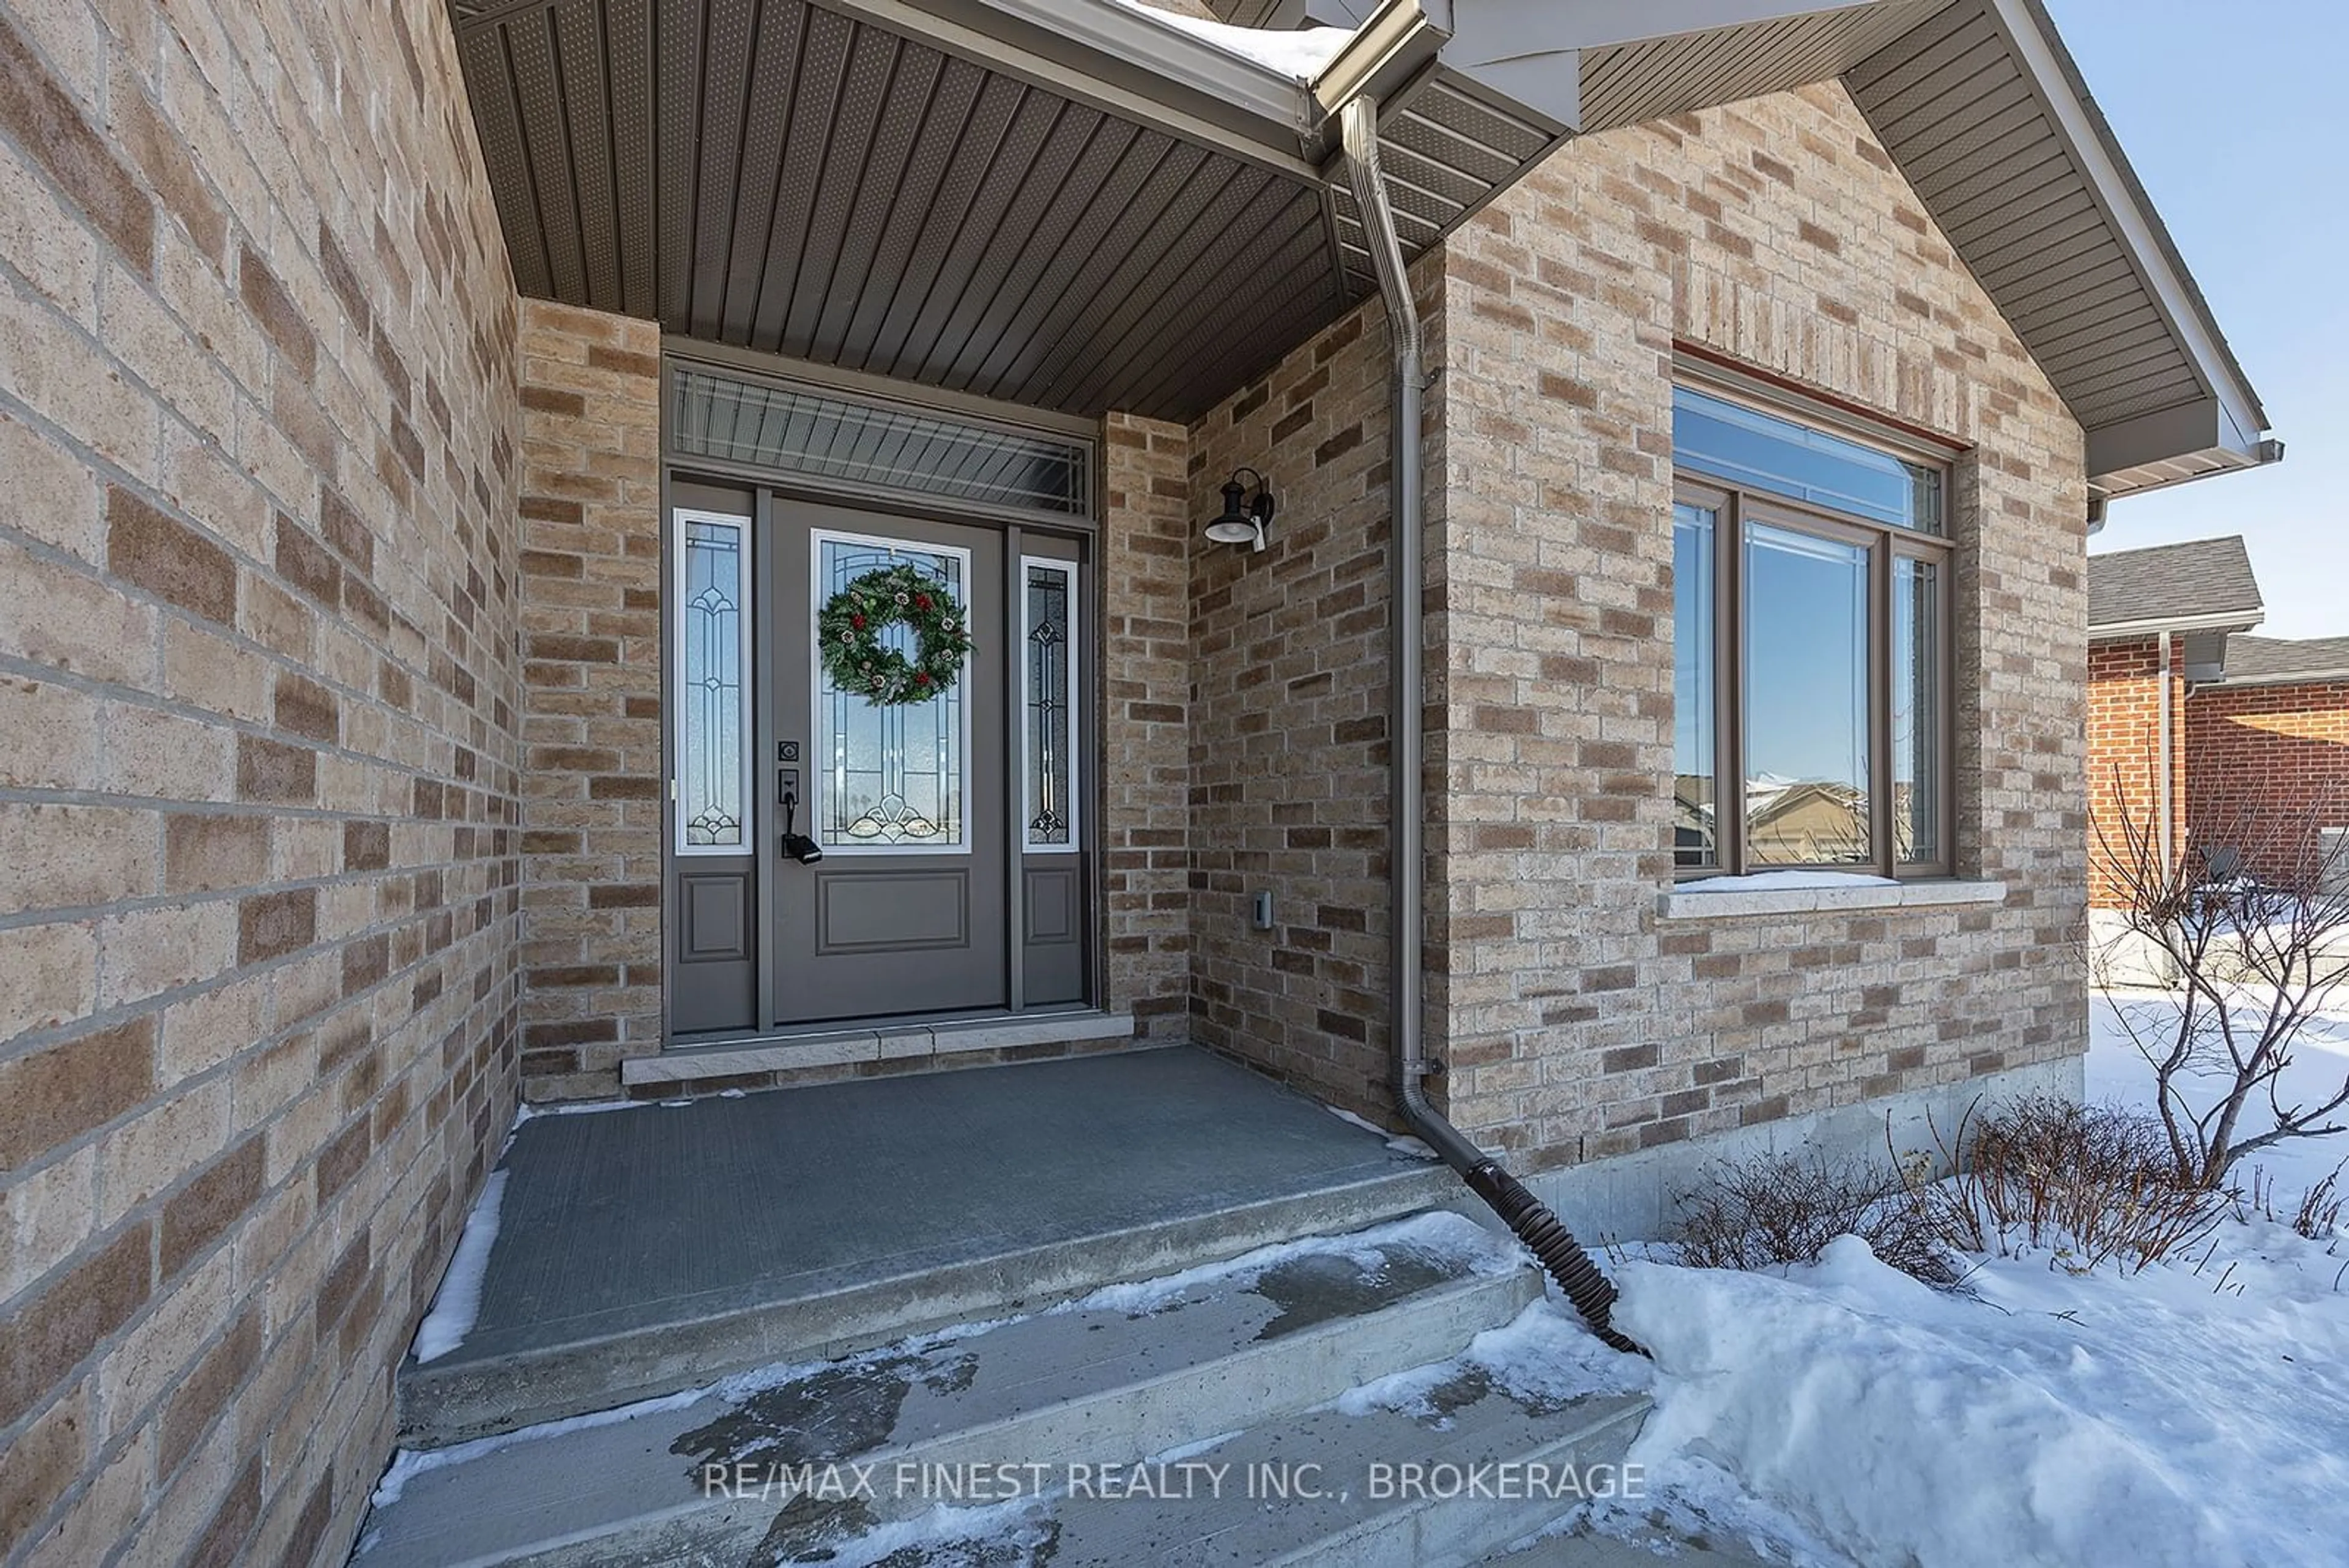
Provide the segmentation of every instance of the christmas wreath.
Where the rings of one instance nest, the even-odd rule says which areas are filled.
[[[959,604],[940,585],[911,565],[875,569],[855,578],[828,599],[818,615],[822,662],[835,689],[863,696],[876,707],[925,701],[951,688],[973,646]],[[880,642],[881,632],[891,624],[903,623],[915,632],[916,650],[913,659]]]

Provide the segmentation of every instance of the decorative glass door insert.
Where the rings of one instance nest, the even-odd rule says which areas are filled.
[[[1076,825],[1076,752],[1074,732],[1075,566],[1072,562],[1030,557],[1023,559],[1023,724],[1025,790],[1024,844],[1029,851],[1073,851],[1078,846]]]
[[[968,660],[956,682],[926,701],[877,706],[858,693],[835,688],[817,649],[812,661],[817,723],[812,775],[814,836],[828,852],[968,853],[969,840],[966,794],[969,751]],[[936,583],[941,593],[967,610],[970,555],[957,547],[818,530],[812,533],[814,625],[825,602],[867,573],[910,566]],[[915,633],[904,623],[893,623],[880,632],[881,645],[910,659],[916,653]]]
[[[679,853],[740,855],[745,852],[746,697],[749,628],[745,613],[749,518],[679,509],[678,691],[681,711],[678,745]]]

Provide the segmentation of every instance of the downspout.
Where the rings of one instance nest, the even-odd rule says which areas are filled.
[[[1386,310],[1394,378],[1391,441],[1390,619],[1390,1003],[1393,1088],[1405,1120],[1536,1255],[1599,1336],[1615,1349],[1645,1355],[1644,1349],[1610,1324],[1616,1292],[1555,1214],[1494,1159],[1479,1149],[1427,1100],[1423,1081],[1429,1071],[1423,1035],[1423,348],[1421,328],[1379,166],[1377,99],[1358,95],[1340,109],[1347,174],[1359,209]]]
[[[2158,635],[2159,702],[2158,722],[2158,760],[2159,771],[2157,790],[2159,816],[2158,842],[2163,877],[2168,878],[2177,868],[2173,831],[2173,661],[2172,632],[2165,628]]]

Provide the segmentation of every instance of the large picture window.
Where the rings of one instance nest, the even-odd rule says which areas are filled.
[[[1949,737],[1946,469],[1692,388],[1675,389],[1675,839],[1677,868],[1684,877],[1814,867],[1909,876],[1947,873]]]

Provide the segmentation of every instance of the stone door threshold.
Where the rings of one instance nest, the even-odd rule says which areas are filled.
[[[1007,1014],[927,1024],[892,1023],[873,1028],[844,1029],[679,1048],[620,1064],[623,1086],[689,1083],[714,1078],[887,1063],[895,1070],[917,1070],[923,1059],[955,1058],[979,1052],[998,1052],[1030,1046],[1129,1040],[1135,1034],[1134,1020],[1130,1013],[1088,1011],[1021,1015]]]

